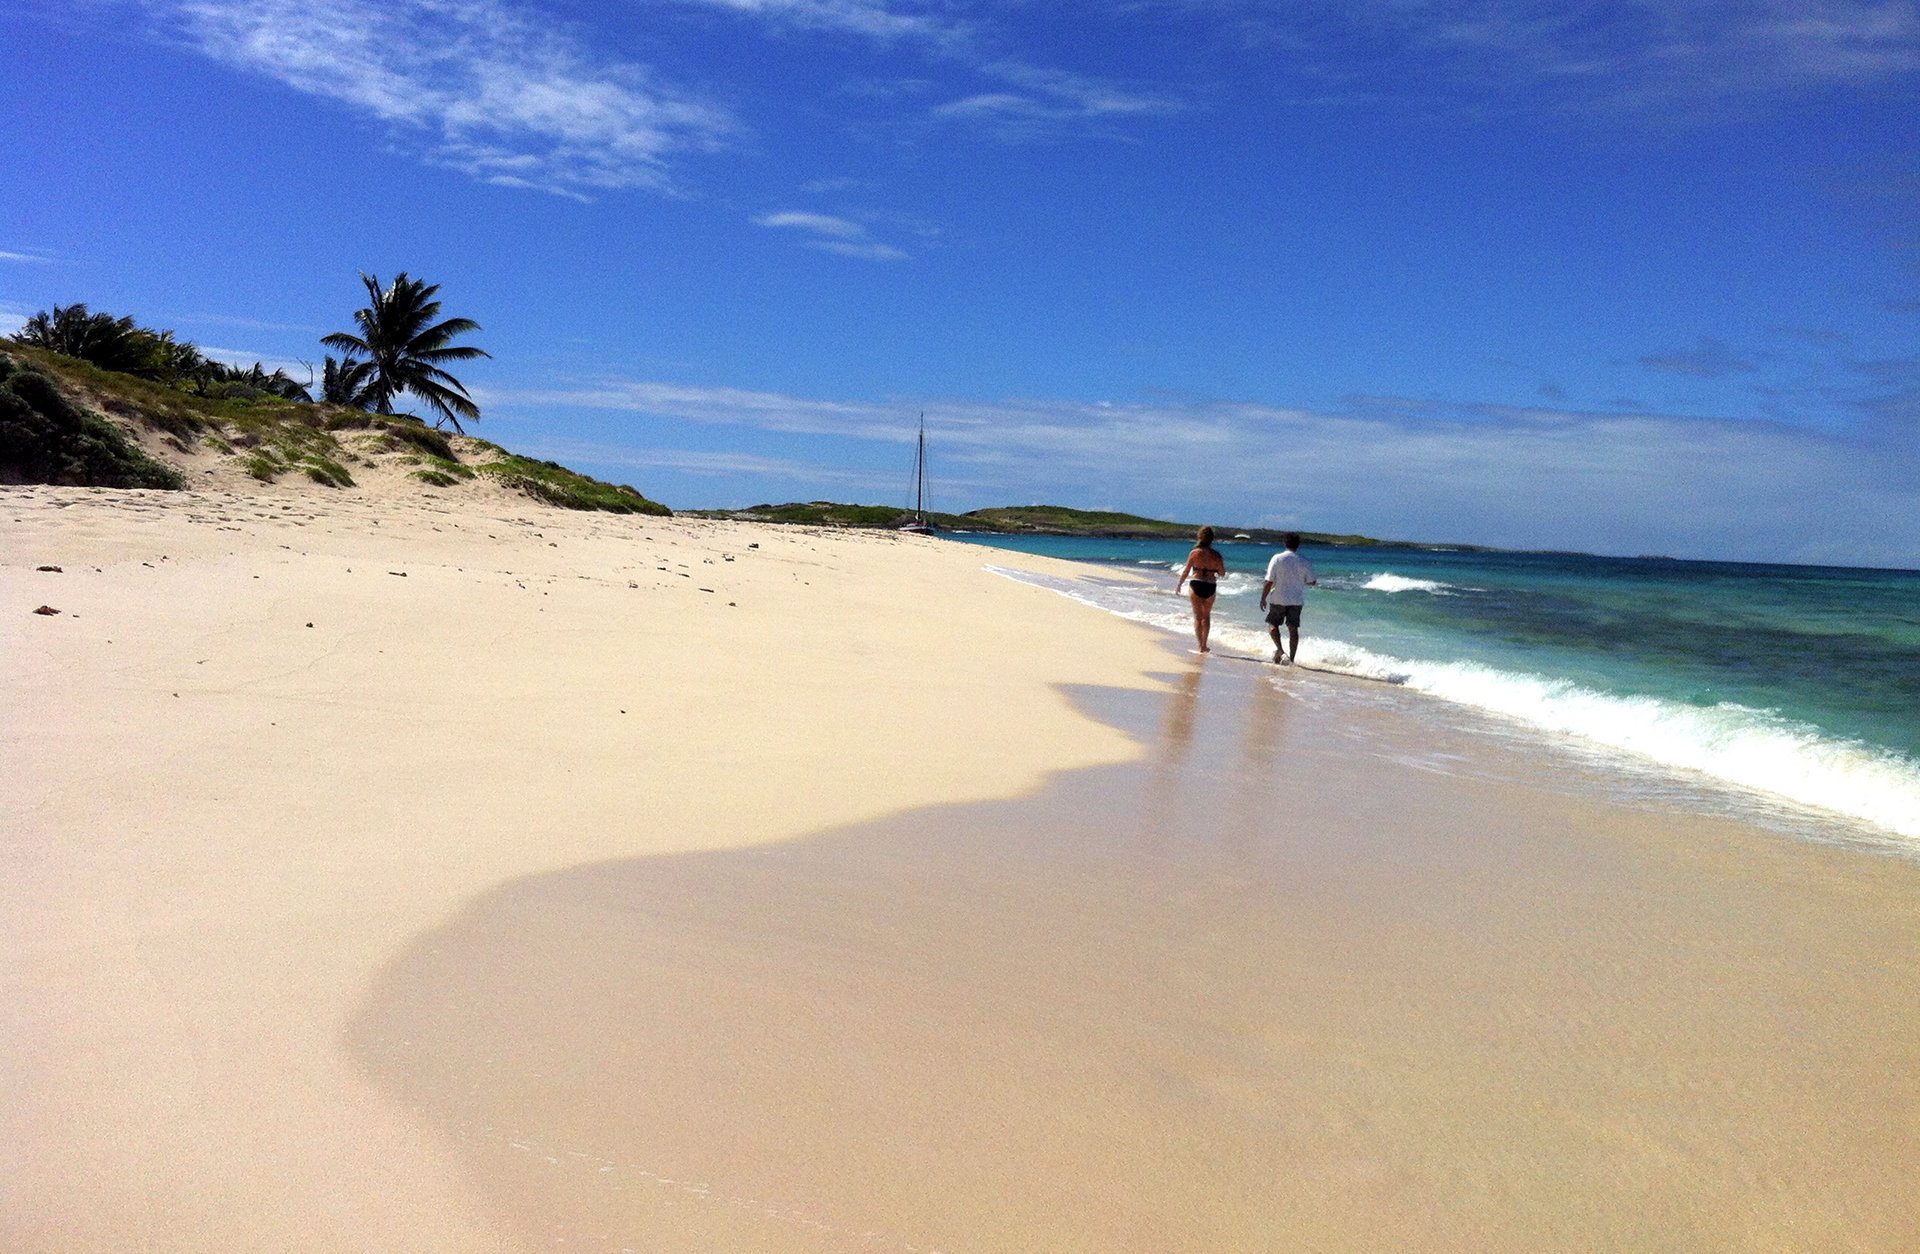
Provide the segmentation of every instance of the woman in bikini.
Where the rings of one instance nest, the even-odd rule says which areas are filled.
[[[1208,525],[1199,529],[1195,547],[1191,552],[1176,584],[1176,596],[1183,584],[1188,584],[1193,609],[1195,633],[1200,653],[1208,653],[1212,606],[1217,590],[1217,581],[1226,571],[1224,560],[1213,547],[1214,529]]]

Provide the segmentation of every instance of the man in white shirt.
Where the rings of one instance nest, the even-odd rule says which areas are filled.
[[[1260,601],[1275,647],[1274,662],[1289,666],[1298,654],[1299,628],[1306,586],[1318,586],[1312,564],[1299,555],[1300,535],[1288,532],[1283,538],[1285,550],[1269,561]],[[1289,647],[1283,652],[1280,631],[1282,623],[1289,629]]]

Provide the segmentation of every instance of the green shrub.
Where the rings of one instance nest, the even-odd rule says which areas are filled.
[[[457,460],[447,435],[410,416],[394,416],[365,413],[349,413],[328,417],[323,424],[328,431],[356,429],[381,431],[417,448],[428,456],[452,462]]]
[[[331,459],[315,454],[307,454],[301,461],[301,467],[312,480],[323,485],[339,488],[356,486],[346,468]]]
[[[673,512],[665,506],[646,498],[631,486],[610,484],[576,473],[552,461],[539,461],[506,453],[497,446],[482,446],[500,455],[501,460],[479,465],[478,471],[496,478],[503,486],[520,491],[537,500],[562,508],[669,516]]]
[[[0,353],[0,479],[77,486],[182,489],[186,483],[178,473],[150,458],[107,419],[69,403],[45,371]]]

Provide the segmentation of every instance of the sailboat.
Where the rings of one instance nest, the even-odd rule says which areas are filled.
[[[915,464],[915,506],[912,520],[901,524],[897,530],[917,534],[933,534],[934,528],[926,521],[925,508],[926,457],[926,438],[924,413],[921,413]]]

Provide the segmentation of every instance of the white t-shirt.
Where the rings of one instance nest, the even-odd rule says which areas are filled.
[[[1267,568],[1266,579],[1274,585],[1270,597],[1270,603],[1281,605],[1303,605],[1306,585],[1315,578],[1312,564],[1296,552],[1284,551],[1271,558]]]

